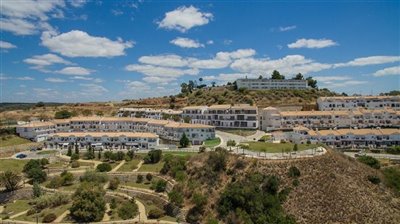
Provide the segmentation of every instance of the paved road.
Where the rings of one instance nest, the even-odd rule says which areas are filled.
[[[400,160],[400,155],[385,154],[373,153],[364,153],[365,155],[370,156],[375,158],[386,159]],[[356,152],[344,152],[344,154],[349,156],[351,157],[355,157]]]

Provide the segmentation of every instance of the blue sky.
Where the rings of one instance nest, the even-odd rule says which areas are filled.
[[[43,101],[66,102],[106,101],[169,95],[178,93],[182,82],[203,77],[205,83],[215,82],[220,84],[244,77],[268,77],[275,68],[288,78],[299,72],[317,79],[319,87],[324,87],[340,92],[363,94],[374,94],[400,89],[400,1],[354,2],[269,2],[257,1],[253,2],[215,1],[66,1],[2,0],[0,25],[1,33],[1,102],[32,102]]]

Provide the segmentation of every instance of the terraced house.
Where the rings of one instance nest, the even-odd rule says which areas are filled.
[[[343,96],[338,97],[321,97],[317,99],[318,108],[322,111],[333,110],[353,110],[359,107],[369,109],[376,109],[391,108],[396,110],[400,110],[400,96]]]
[[[294,128],[292,136],[292,141],[299,143],[306,143],[308,140],[312,143],[323,143],[335,147],[340,148],[363,147],[381,147],[388,147],[400,144],[400,130],[391,128],[392,129],[382,129],[378,128],[370,129],[342,129],[334,130],[336,129],[326,130],[313,130],[303,127]]]
[[[355,127],[359,128],[376,127],[393,127],[397,128],[400,127],[400,111],[391,109],[379,109],[372,110],[360,109],[360,108],[348,111],[282,111],[273,107],[268,107],[263,109],[260,117],[261,129],[264,130],[269,131],[285,129],[292,129],[297,126],[304,126],[308,128],[330,129],[331,128],[346,128]]]
[[[144,118],[159,119],[157,120],[166,119],[172,119],[175,117],[180,117],[183,111],[167,109],[162,109],[142,108],[120,108],[117,114],[118,117],[131,117]]]
[[[210,125],[214,126],[218,128],[228,128],[232,129],[236,128],[241,129],[259,129],[258,120],[258,110],[257,106],[252,106],[248,104],[238,104],[236,105],[223,105],[201,106],[191,106],[183,108],[182,118],[189,117],[191,121],[190,122],[194,124],[201,124]]]
[[[48,136],[54,133],[60,134],[63,133],[100,133],[99,135],[106,133],[152,133],[158,135],[162,138],[171,140],[178,141],[184,133],[193,144],[202,144],[204,140],[215,138],[215,128],[212,126],[200,124],[194,124],[180,123],[168,120],[158,120],[146,118],[118,117],[77,117],[67,120],[56,120],[49,122],[36,122],[21,126],[17,128],[17,132],[21,137],[25,137],[37,141],[42,141],[47,140]],[[152,144],[143,144],[149,146]],[[98,139],[105,140],[102,138],[96,138]]]

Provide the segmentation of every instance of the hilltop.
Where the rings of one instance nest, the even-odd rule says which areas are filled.
[[[175,199],[177,192],[182,192],[184,199],[183,206],[188,212],[189,220],[201,220],[201,223],[215,223],[211,220],[222,220],[226,223],[248,223],[249,219],[255,223],[263,223],[267,220],[276,222],[293,223],[396,223],[400,218],[400,198],[390,189],[383,184],[374,185],[366,178],[370,175],[376,175],[383,179],[381,172],[373,169],[352,159],[333,151],[329,151],[325,155],[317,157],[304,159],[279,161],[249,159],[227,154],[225,163],[223,157],[216,152],[199,155],[191,158],[187,165],[187,178],[175,187]],[[289,176],[290,167],[295,167],[300,171],[297,177]],[[269,192],[276,191],[265,196],[258,197],[260,190]],[[267,207],[271,210],[265,217],[260,216]],[[225,168],[218,167],[214,163],[218,161],[220,165],[227,163]],[[272,176],[278,177],[278,181],[274,182]],[[259,200],[268,200],[263,205]],[[279,186],[276,190],[274,186]]]

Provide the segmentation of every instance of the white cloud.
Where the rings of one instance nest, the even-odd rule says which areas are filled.
[[[2,1],[2,9],[0,13],[2,17],[0,20],[0,29],[11,32],[17,35],[30,35],[35,34],[42,30],[53,30],[49,23],[48,25],[49,15],[47,15],[52,13],[53,17],[60,17],[61,8],[65,7],[65,3],[61,0],[45,1],[27,0],[19,1],[17,5],[14,1]]]
[[[334,64],[334,68],[339,67],[358,66],[362,66],[373,65],[390,63],[399,62],[400,60],[400,56],[371,56],[367,57],[357,58],[348,62],[344,63],[340,63]]]
[[[29,81],[36,80],[34,78],[27,76],[23,76],[25,77],[19,77],[15,78],[18,80],[25,81]]]
[[[202,60],[198,59],[194,60],[191,61],[189,66],[192,67],[202,69],[217,69],[224,68],[230,65],[233,59],[247,58],[252,56],[256,54],[255,50],[251,49],[240,49],[232,52],[218,52],[214,58],[212,59],[208,59]]]
[[[3,49],[9,49],[16,48],[16,47],[15,45],[8,42],[2,41],[0,41],[0,48]]]
[[[59,53],[62,55],[70,57],[111,57],[125,55],[125,50],[133,47],[133,42],[131,41],[124,42],[123,40],[119,38],[115,41],[109,39],[104,37],[99,37],[91,36],[87,33],[82,31],[77,30],[73,30],[67,33],[57,34],[50,32],[44,32],[41,37],[42,45],[50,49],[51,51]]]
[[[333,41],[334,40],[326,39],[306,39],[302,38],[304,39],[298,39],[296,42],[286,45],[290,48],[324,48],[334,46],[339,44]]]
[[[124,68],[128,71],[132,71],[137,72],[144,74],[148,76],[167,77],[178,77],[184,75],[197,75],[200,71],[196,69],[181,69],[166,67],[156,66],[150,65],[130,64],[132,65],[128,65]]]
[[[281,32],[284,32],[292,30],[298,28],[294,25],[290,26],[284,27],[279,27],[279,31]]]
[[[213,40],[209,40],[205,43],[208,45],[210,45],[214,44],[214,41]]]
[[[395,67],[390,67],[386,68],[376,71],[373,75],[377,77],[393,75],[400,75],[400,66],[393,66]]]
[[[80,76],[92,74],[91,73],[95,71],[93,70],[88,69],[81,67],[66,67],[60,70],[56,71],[56,73],[67,75],[76,75]]]
[[[229,45],[233,43],[233,41],[229,39],[225,39],[223,42],[224,45]]]
[[[243,73],[222,73],[216,76],[206,76],[202,78],[206,81],[215,81],[219,84],[225,84],[228,82],[232,82],[238,79],[247,77],[248,78],[255,78],[259,77],[255,74]]]
[[[187,38],[178,37],[170,41],[170,43],[183,48],[197,48],[204,47],[204,44],[199,43],[198,41]]]
[[[144,77],[143,80],[144,81],[148,83],[156,83],[162,85],[170,82],[176,80],[176,78],[174,77],[164,77],[150,76],[146,76],[148,77]]]
[[[68,1],[72,6],[77,7],[81,7],[86,4],[87,1],[85,0],[70,0]]]
[[[40,97],[45,98],[55,98],[53,97],[59,94],[59,92],[53,89],[49,88],[33,88],[34,94]]]
[[[35,66],[31,68],[42,70],[44,67],[49,66],[55,64],[64,64],[68,65],[72,64],[72,63],[54,54],[46,54],[42,55],[36,55],[30,58],[24,59],[24,62]]]
[[[190,29],[196,26],[201,26],[209,23],[210,20],[212,20],[213,16],[211,13],[206,13],[199,11],[199,9],[193,6],[185,7],[187,6],[182,6],[174,10],[166,13],[164,19],[160,22],[158,24],[160,28],[173,29],[177,30],[181,32],[185,32]]]
[[[162,66],[171,67],[184,67],[188,65],[188,60],[183,58],[180,56],[172,54],[168,54],[168,55],[145,56],[140,57],[138,60],[140,62],[146,64]]]
[[[89,83],[90,84],[80,84],[80,86],[84,87],[81,91],[84,95],[93,96],[99,96],[105,93],[109,92],[109,90],[102,86],[101,85]]]
[[[111,13],[115,16],[123,15],[124,14],[123,11],[117,9],[113,9],[112,8]]]
[[[289,55],[282,58],[274,60],[267,58],[261,58],[257,59],[253,58],[242,58],[235,61],[231,64],[231,68],[237,71],[244,73],[249,73],[261,75],[267,75],[271,74],[273,70],[277,70],[285,75],[291,75],[299,73],[299,72],[305,74],[307,73],[320,71],[326,69],[331,68],[331,65],[319,63],[312,60],[308,59],[301,55]]]
[[[67,80],[58,78],[46,78],[45,81],[55,83],[60,83],[69,82]]]
[[[349,80],[353,79],[349,76],[317,76],[313,77],[313,78],[320,82],[326,82],[341,81]]]
[[[355,80],[351,77],[346,75],[336,75],[334,76],[318,76],[312,77],[316,80],[317,80],[319,86],[325,88],[336,88],[347,87],[356,85],[360,85],[368,83],[367,81],[361,80]]]

